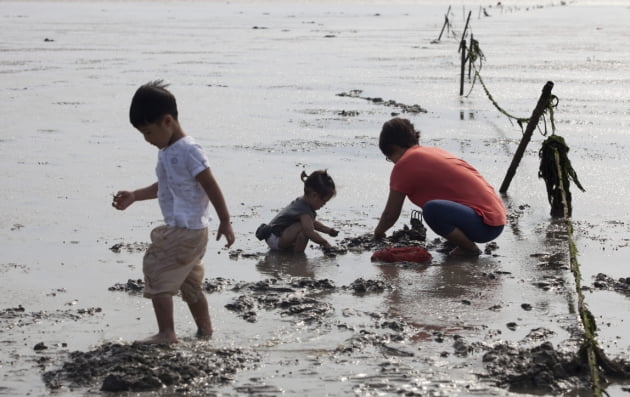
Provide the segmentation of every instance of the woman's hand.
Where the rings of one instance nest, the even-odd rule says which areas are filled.
[[[390,189],[388,199],[384,210],[374,231],[374,238],[384,238],[387,230],[392,227],[399,218],[406,195],[403,193]]]

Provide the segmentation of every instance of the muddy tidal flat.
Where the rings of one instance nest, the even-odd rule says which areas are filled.
[[[5,122],[0,135],[0,338],[0,396],[209,396],[322,396],[445,396],[596,395],[592,369],[583,346],[587,334],[580,311],[585,304],[595,325],[599,383],[609,396],[630,396],[630,220],[628,216],[630,132],[630,57],[627,46],[630,5],[620,1],[461,2],[450,7],[444,2],[252,1],[0,1],[0,73],[1,107]],[[129,100],[140,83],[164,78],[177,98],[181,126],[203,146],[230,210],[237,242],[228,249],[211,237],[206,255],[204,286],[215,331],[210,339],[198,339],[185,303],[175,298],[175,323],[180,343],[168,347],[134,343],[157,330],[151,302],[142,297],[142,258],[152,228],[162,223],[157,201],[139,202],[121,213],[110,206],[113,192],[153,184],[157,153],[128,122]],[[421,132],[421,144],[442,147],[471,163],[498,191],[524,132],[510,116],[529,118],[547,81],[553,82],[557,105],[536,129],[503,199],[509,214],[505,231],[475,259],[453,258],[439,236],[414,224],[416,208],[408,201],[386,240],[374,241],[370,236],[386,203],[391,166],[377,149],[381,124],[394,116],[408,117]],[[300,172],[326,168],[337,184],[337,195],[318,212],[318,219],[340,231],[332,251],[310,245],[303,256],[271,253],[254,235],[255,229],[301,193]],[[538,177],[541,143],[553,132],[566,138],[571,162],[586,192],[572,187],[572,219],[552,219],[544,182]],[[460,96],[460,40],[469,14],[466,39],[473,35],[484,55],[480,73],[486,88],[466,75]],[[398,245],[425,247],[432,258],[423,262],[384,263],[370,260],[375,250]]]

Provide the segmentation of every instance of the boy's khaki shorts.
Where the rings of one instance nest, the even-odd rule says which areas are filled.
[[[151,244],[144,255],[143,264],[143,271],[145,278],[144,296],[149,299],[161,294],[175,295],[181,290],[182,299],[188,303],[196,303],[202,293],[202,284],[204,276],[204,270],[202,261],[208,241],[208,228],[194,230],[178,227],[160,226],[151,231]]]

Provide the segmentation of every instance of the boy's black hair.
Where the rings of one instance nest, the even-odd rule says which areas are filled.
[[[304,183],[304,193],[307,194],[312,192],[316,193],[322,197],[333,197],[336,193],[336,189],[335,184],[333,180],[328,174],[326,170],[319,170],[312,172],[309,176],[304,170],[301,175],[301,178]]]
[[[176,121],[178,116],[177,105],[174,95],[165,88],[169,86],[161,80],[156,80],[147,83],[138,88],[133,97],[131,102],[129,114],[131,124],[136,128],[157,122],[165,115],[171,115]]]
[[[379,147],[382,153],[386,156],[392,155],[393,149],[392,145],[396,145],[404,148],[408,148],[419,144],[419,139],[420,133],[416,130],[414,126],[408,119],[398,118],[393,118],[383,124],[379,139]]]

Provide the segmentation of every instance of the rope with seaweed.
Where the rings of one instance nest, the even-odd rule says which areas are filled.
[[[479,81],[487,97],[498,111],[506,116],[510,121],[515,120],[523,132],[524,126],[531,120],[528,118],[520,117],[513,115],[503,108],[499,104],[494,98],[487,87],[482,78],[480,72],[483,66],[483,61],[485,57],[479,45],[479,41],[472,38],[470,49],[465,60],[471,64],[474,71],[473,78],[470,89],[466,97],[467,97],[471,94],[477,80]],[[555,125],[553,108],[557,107],[559,101],[557,97],[552,94],[546,108],[546,110],[549,114],[550,123],[552,128],[552,133],[555,133]],[[544,131],[540,130],[540,126],[537,127],[541,133],[541,135],[546,136],[548,132],[545,115],[543,113],[544,127]]]
[[[552,207],[551,215],[555,217],[562,217],[565,222],[568,235],[570,266],[574,278],[577,297],[578,313],[584,329],[584,338],[579,353],[586,360],[591,376],[593,395],[597,397],[608,395],[603,385],[603,374],[624,379],[630,379],[630,368],[622,362],[610,360],[599,346],[597,340],[597,326],[594,316],[587,307],[581,285],[581,278],[580,265],[577,259],[578,251],[573,238],[574,229],[571,221],[572,205],[572,199],[569,189],[571,180],[581,191],[585,191],[578,178],[568,157],[569,148],[564,139],[556,134],[554,111],[558,104],[558,98],[552,95],[545,111],[549,113],[549,122],[551,126],[551,134],[543,143],[539,153],[541,161],[538,174],[545,182],[549,201]],[[475,73],[472,86],[467,96],[471,93],[475,83],[478,79],[489,99],[497,109],[511,120],[516,120],[523,131],[523,124],[529,122],[529,118],[522,118],[514,116],[501,107],[492,96],[481,76],[480,72],[484,56],[477,40],[473,40],[468,56]],[[547,121],[543,113],[544,126],[543,137],[548,134]]]

